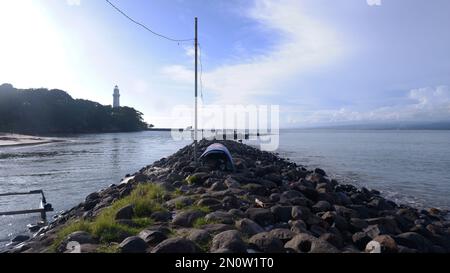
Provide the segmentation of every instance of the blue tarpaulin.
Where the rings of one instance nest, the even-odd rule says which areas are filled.
[[[207,147],[207,148],[203,154],[201,155],[200,159],[205,159],[217,156],[224,158],[226,161],[227,168],[233,171],[235,170],[235,169],[232,156],[228,149],[222,144],[218,143],[214,143]]]

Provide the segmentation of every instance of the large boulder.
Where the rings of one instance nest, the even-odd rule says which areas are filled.
[[[205,216],[205,220],[206,220],[209,222],[221,223],[226,224],[232,224],[234,223],[233,216],[230,214],[226,212],[222,211],[215,211],[210,213]]]
[[[280,240],[285,243],[290,240],[295,236],[295,233],[292,231],[288,229],[284,228],[277,228],[270,231],[271,236],[272,236]]]
[[[236,227],[240,232],[249,236],[252,236],[256,234],[264,231],[264,229],[254,221],[247,218],[243,218],[245,219],[238,220],[236,223]]]
[[[147,243],[141,238],[137,236],[127,237],[121,244],[120,242],[119,248],[122,253],[145,253],[148,247]]]
[[[249,244],[254,247],[258,250],[267,253],[280,253],[284,252],[284,245],[282,241],[271,234],[272,233],[266,232],[256,234],[249,239]]]
[[[270,225],[274,223],[274,216],[270,210],[262,208],[250,208],[246,211],[246,215],[252,220],[264,227]]]
[[[197,210],[190,210],[186,211],[183,211],[177,214],[174,218],[172,222],[174,225],[186,227],[192,227],[193,223],[198,219],[204,216],[205,214],[204,212]]]
[[[297,235],[285,244],[285,248],[298,253],[335,253],[340,252],[334,246],[325,241],[319,239],[311,235],[304,233],[302,233]]]
[[[148,245],[153,246],[154,246],[167,239],[167,237],[162,231],[156,230],[143,230],[138,234],[138,238],[139,237],[145,241]]]
[[[187,239],[183,238],[175,237],[177,238],[172,238],[165,240],[153,248],[151,252],[154,253],[181,253],[185,254],[192,253],[197,253],[201,252],[201,249],[193,242]]]
[[[394,239],[398,245],[400,245],[413,249],[415,249],[421,252],[430,252],[432,248],[432,243],[427,239],[421,235],[417,233],[413,232],[406,232],[394,237]]]
[[[273,214],[275,218],[275,221],[280,222],[288,222],[290,219],[291,221],[292,213],[292,207],[290,206],[284,206],[276,205],[271,207],[271,211]]]
[[[202,245],[207,243],[211,240],[211,236],[210,233],[202,229],[191,229],[186,237],[186,239],[190,240],[198,244]]]
[[[214,252],[220,249],[227,249],[235,253],[246,253],[247,249],[245,244],[241,238],[239,232],[235,230],[229,230],[220,233],[213,237],[211,248],[211,252]]]
[[[115,217],[116,220],[131,220],[134,214],[134,209],[132,205],[128,205],[121,208],[116,212]]]

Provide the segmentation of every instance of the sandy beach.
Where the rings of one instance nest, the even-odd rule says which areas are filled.
[[[54,138],[46,137],[41,137],[25,135],[15,134],[4,133],[0,133],[0,147],[17,146],[32,145],[36,145],[62,141],[62,140]]]

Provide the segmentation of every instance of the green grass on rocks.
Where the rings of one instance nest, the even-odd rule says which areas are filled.
[[[154,212],[167,211],[162,205],[164,202],[164,197],[167,193],[161,186],[153,183],[148,183],[144,184],[140,184],[132,191],[130,195],[114,202],[111,206],[106,208],[93,220],[78,220],[67,225],[59,231],[51,247],[51,251],[56,251],[57,248],[66,237],[70,234],[77,231],[85,231],[91,234],[96,238],[104,245],[113,242],[119,242],[122,238],[138,234],[142,229],[152,224],[153,220],[149,217]],[[119,223],[115,220],[115,216],[118,210],[128,205],[133,205],[134,209],[134,214],[131,225],[127,225]],[[104,247],[105,252],[110,252],[114,249]]]

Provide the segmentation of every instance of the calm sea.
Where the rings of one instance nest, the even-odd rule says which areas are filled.
[[[438,207],[450,210],[450,131],[394,131],[344,130],[282,130],[280,138],[279,154],[301,164],[311,167],[320,167],[326,170],[329,175],[345,182],[380,190],[386,196],[395,201],[419,207]],[[140,132],[140,133],[106,134],[67,136],[65,142],[34,146],[0,148],[0,192],[23,191],[44,189],[48,202],[53,204],[56,212],[71,208],[84,200],[86,195],[114,183],[118,183],[126,174],[133,173],[156,160],[171,154],[189,142],[173,142],[169,132]],[[10,216],[0,217],[0,246],[19,233],[26,232],[26,224],[38,222],[39,216]],[[0,197],[0,211],[36,208],[39,204],[39,196],[29,196],[17,198]]]

